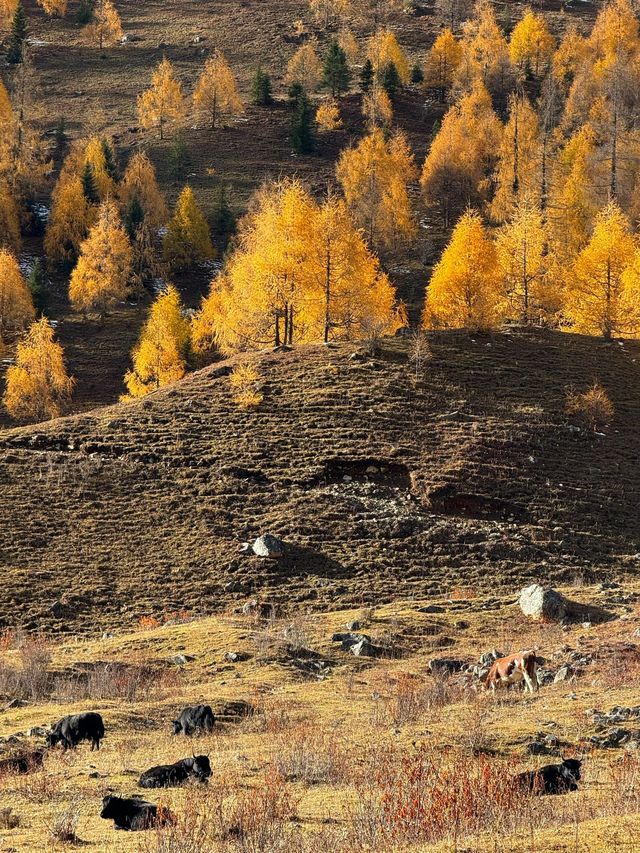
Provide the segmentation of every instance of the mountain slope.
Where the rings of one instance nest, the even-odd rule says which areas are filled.
[[[265,400],[256,412],[243,412],[233,403],[228,375],[232,363],[219,363],[141,401],[0,434],[1,555],[3,571],[0,620],[32,627],[87,629],[183,609],[202,614],[257,594],[293,607],[356,605],[406,596],[448,593],[454,586],[489,589],[539,578],[553,580],[633,571],[640,532],[637,510],[640,475],[638,344],[606,345],[592,339],[547,332],[514,332],[490,337],[451,333],[431,335],[432,356],[417,382],[408,341],[386,339],[375,359],[346,345],[257,354]],[[588,387],[598,377],[617,408],[614,426],[605,438],[574,431],[563,415],[567,389]],[[286,558],[276,564],[238,554],[240,544],[266,531],[282,537],[290,546]]]

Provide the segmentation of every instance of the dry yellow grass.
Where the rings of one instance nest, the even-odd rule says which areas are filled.
[[[480,746],[494,753],[488,760],[510,771],[555,759],[525,757],[525,746],[541,728],[575,747],[592,731],[586,709],[637,704],[637,684],[611,678],[606,662],[595,662],[576,683],[552,685],[530,699],[519,693],[497,695],[471,692],[453,695],[451,705],[422,703],[415,714],[398,721],[399,684],[413,676],[420,690],[433,684],[426,672],[426,661],[437,653],[428,647],[430,625],[437,619],[457,638],[455,648],[443,654],[472,659],[493,646],[509,649],[536,646],[547,657],[564,645],[579,649],[598,648],[631,638],[640,621],[636,611],[623,620],[588,629],[578,626],[569,631],[525,622],[513,605],[496,613],[482,611],[480,598],[463,614],[470,627],[456,630],[460,615],[454,603],[440,615],[420,614],[412,601],[381,607],[373,613],[353,610],[298,617],[294,635],[335,664],[326,680],[310,680],[288,665],[282,650],[288,620],[261,625],[246,616],[232,614],[116,635],[105,639],[68,640],[52,649],[51,669],[64,673],[81,662],[113,661],[158,666],[164,674],[152,694],[134,702],[91,699],[66,703],[47,701],[4,710],[0,715],[1,737],[54,721],[66,713],[92,709],[102,712],[108,732],[100,752],[92,754],[84,744],[74,753],[50,752],[41,771],[0,780],[2,806],[12,808],[22,821],[17,828],[2,831],[5,845],[16,851],[53,850],[49,831],[57,815],[71,804],[79,812],[77,835],[97,851],[160,851],[155,833],[115,833],[111,823],[99,818],[101,796],[110,791],[126,796],[140,792],[166,804],[179,816],[213,808],[212,804],[261,788],[274,765],[286,775],[300,775],[283,783],[297,813],[300,840],[308,836],[328,846],[331,832],[339,839],[358,810],[362,778],[376,766],[376,755],[409,755],[422,746],[447,763],[446,747],[472,763],[472,748]],[[615,750],[587,755],[585,779],[578,793],[542,802],[534,829],[465,839],[411,849],[442,851],[465,850],[603,853],[615,850],[633,850],[640,817],[632,800],[622,804],[614,786],[622,752]],[[183,705],[205,700],[215,707],[235,699],[250,701],[260,713],[238,724],[222,723],[213,734],[193,742],[170,735],[170,720]],[[191,789],[141,792],[136,786],[138,773],[152,765],[190,756],[192,749],[210,753],[214,773],[209,789]],[[355,618],[363,619],[363,629],[376,638],[391,634],[410,639],[411,653],[401,659],[363,660],[337,651],[330,635]],[[228,649],[252,655],[245,663],[230,664],[222,658]],[[4,663],[18,665],[19,651],[4,652]],[[184,667],[169,662],[178,653],[189,657]],[[588,587],[580,592],[585,601],[597,593]]]

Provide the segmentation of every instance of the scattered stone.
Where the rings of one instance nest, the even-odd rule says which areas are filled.
[[[526,746],[527,752],[532,755],[556,755],[560,754],[562,744],[560,740],[554,735],[542,732],[538,732],[535,739]]]
[[[364,638],[351,646],[350,650],[353,655],[357,656],[379,658],[383,653],[383,649],[380,647],[375,645],[368,640]]]
[[[555,675],[554,680],[553,678],[554,683],[558,683],[567,681],[575,679],[575,672],[570,664],[563,664],[558,670]]]
[[[40,726],[36,726],[26,730],[25,735],[27,737],[45,737],[48,733],[48,729]]]
[[[546,588],[536,583],[521,590],[518,601],[520,608],[525,615],[537,620],[563,623],[570,622],[603,622],[612,619],[612,615],[603,609],[594,605],[587,605],[570,600],[552,588]]]
[[[332,642],[336,642],[341,643],[342,650],[346,651],[350,651],[353,646],[364,641],[371,644],[371,638],[365,634],[354,632],[339,632],[332,635]]]
[[[249,659],[250,655],[245,652],[236,652],[226,651],[223,656],[223,660],[229,662],[233,663],[237,663],[245,661]]]
[[[181,666],[185,665],[189,662],[194,660],[194,657],[183,654],[178,654],[170,658],[170,661],[177,666]]]
[[[464,620],[456,620],[458,621],[454,622],[454,627],[459,630],[464,630],[470,627],[470,623],[468,621]]]
[[[355,620],[348,622],[345,626],[347,631],[352,632],[361,630],[361,624],[359,620]]]
[[[427,668],[432,675],[441,674],[452,674],[464,670],[467,665],[466,662],[458,659],[436,658],[428,661]]]
[[[258,556],[273,559],[279,559],[284,555],[285,545],[280,539],[270,534],[266,534],[257,538],[253,544],[252,548],[254,553]]]
[[[62,619],[63,618],[69,618],[75,614],[75,610],[68,605],[61,601],[55,601],[49,608],[51,614],[56,618]]]
[[[631,746],[637,749],[640,745],[640,731],[631,731],[621,727],[617,727],[602,735],[595,735],[589,738],[590,743],[599,748],[617,748],[623,746]]]
[[[233,580],[225,584],[223,588],[225,592],[230,593],[238,593],[243,592],[245,588],[243,583],[237,580]]]
[[[445,611],[445,608],[441,606],[433,604],[429,604],[431,605],[426,605],[422,607],[418,608],[418,612],[425,613],[441,613]]]
[[[17,708],[25,707],[28,703],[23,700],[18,698],[14,698],[5,706],[3,710],[6,711]]]

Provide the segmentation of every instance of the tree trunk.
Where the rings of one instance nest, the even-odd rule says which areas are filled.
[[[325,294],[325,315],[324,338],[324,342],[327,343],[329,338],[330,320],[330,294],[331,266],[331,256],[329,251],[327,251],[326,262]]]
[[[288,340],[287,342],[289,346],[293,346],[293,323],[294,309],[292,304],[289,309],[288,334]]]

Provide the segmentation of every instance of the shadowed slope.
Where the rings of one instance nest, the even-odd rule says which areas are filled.
[[[1,559],[4,570],[0,618],[9,623],[79,629],[180,609],[206,613],[252,593],[313,606],[368,603],[401,596],[446,593],[455,585],[489,588],[496,585],[634,570],[638,537],[640,387],[636,343],[605,345],[592,339],[549,333],[515,333],[489,337],[450,333],[431,337],[433,356],[417,383],[405,341],[386,340],[378,357],[350,358],[353,346],[315,347],[255,355],[263,377],[264,402],[256,412],[243,412],[232,402],[227,364],[216,364],[138,402],[0,434]],[[564,406],[567,388],[585,389],[597,377],[607,389],[617,410],[614,424],[606,438],[577,433],[565,419]],[[285,559],[275,564],[239,554],[239,544],[267,531],[277,534],[291,546]],[[50,611],[52,602],[61,600],[68,606]]]

